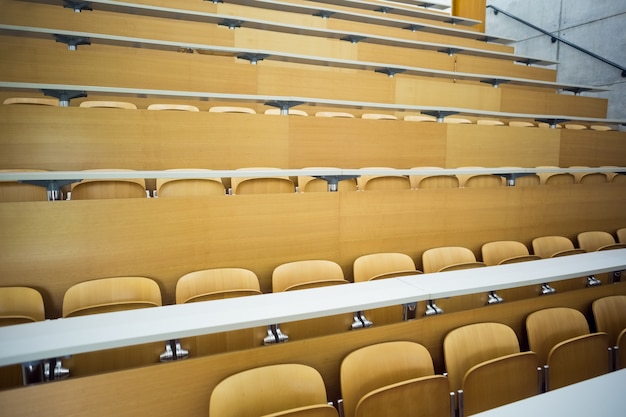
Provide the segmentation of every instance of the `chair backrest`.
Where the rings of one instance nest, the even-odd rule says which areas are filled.
[[[261,294],[259,281],[255,273],[249,270],[241,268],[216,268],[191,272],[182,276],[177,282],[176,289],[176,303],[178,304],[244,296]]]
[[[455,391],[462,389],[463,381],[467,372],[475,366],[487,361],[520,352],[519,342],[515,333],[511,328],[504,324],[488,322],[489,323],[478,323],[464,326],[453,330],[445,336],[443,344],[445,366],[447,371],[451,389]]]
[[[137,106],[135,104],[127,102],[113,101],[91,100],[93,101],[84,101],[80,103],[79,107],[92,108],[108,108],[129,109],[137,109]]]
[[[570,255],[571,254],[584,253],[584,249],[575,248],[571,240],[563,236],[544,236],[533,239],[532,244],[534,254],[542,258],[546,258]]]
[[[175,104],[150,104],[147,108],[147,110],[169,110],[182,111],[199,112],[199,108],[195,106],[191,105]]]
[[[255,368],[240,372],[226,378],[217,384],[210,395],[209,410],[209,417],[256,417],[307,406],[327,404],[326,389],[322,378],[318,371],[311,367],[299,364],[278,364]]]
[[[617,339],[617,343],[616,345],[618,349],[616,357],[615,369],[622,369],[626,368],[626,329],[624,329],[619,335]]]
[[[361,115],[362,120],[363,119],[380,120],[395,120],[399,119],[396,116],[388,114],[367,113]]]
[[[469,119],[454,117],[445,117],[444,119],[444,123],[453,124],[472,124],[472,123]]]
[[[27,287],[0,287],[0,326],[11,325],[45,320],[45,311],[43,299],[41,295],[37,290]]]
[[[510,126],[515,127],[535,127],[535,124],[531,122],[521,121],[511,121],[507,124]]]
[[[212,171],[208,170],[202,170],[206,172],[207,177],[201,178],[176,179],[168,178],[157,178],[156,183],[156,188],[158,197],[182,197],[195,196],[218,195],[225,195],[226,191],[221,179],[219,178],[210,177]],[[176,169],[174,170],[168,170],[173,172],[190,171],[186,169]]]
[[[626,228],[621,228],[616,231],[616,234],[620,243],[626,243]]]
[[[498,187],[504,185],[504,179],[500,176],[489,174],[457,174],[459,181],[459,187],[476,188],[483,188]],[[459,167],[459,169],[470,169],[481,168],[483,167]]]
[[[588,252],[611,249],[626,248],[626,245],[616,243],[614,237],[610,233],[602,231],[586,231],[578,234],[577,239],[580,248]]]
[[[427,115],[407,115],[409,116],[405,116],[403,120],[413,122],[437,122],[437,118],[433,116]]]
[[[425,347],[417,343],[405,341],[395,341],[375,344],[361,348],[350,353],[343,359],[340,369],[340,379],[345,417],[354,417],[357,405],[362,398],[369,393],[383,387],[417,378],[434,375],[434,369],[431,355]]]
[[[586,130],[587,128],[587,126],[579,124],[573,124],[569,123],[571,124],[566,124],[564,125],[565,129],[576,130]]]
[[[317,117],[336,118],[353,118],[356,117],[352,114],[347,112],[329,111],[321,111],[315,113],[316,118]]]
[[[600,172],[577,172],[573,174],[577,183],[586,184],[598,184],[605,183],[608,181],[606,173]],[[570,168],[588,168],[590,167],[584,166],[570,166]]]
[[[260,417],[337,417],[338,413],[336,409],[332,406],[328,404],[322,404],[318,405],[315,405],[300,407],[284,411],[280,411],[275,413],[267,414]]]
[[[591,125],[590,128],[591,130],[602,131],[609,131],[613,130],[610,126],[602,125]]]
[[[98,199],[135,198],[147,198],[145,180],[136,178],[120,179],[89,179],[79,182],[71,184],[71,200]],[[85,170],[88,172],[107,171],[106,169]],[[120,171],[118,168],[116,171]]]
[[[456,176],[447,174],[441,175],[432,174],[430,175],[410,175],[409,177],[412,189],[421,189],[444,188],[459,188],[459,181]],[[414,169],[444,169],[439,167],[415,167]]]
[[[609,372],[609,355],[608,350],[609,344],[608,335],[605,333],[595,333],[578,336],[558,343],[550,350],[546,364],[549,365],[546,390],[551,390],[592,378],[605,374]]]
[[[463,247],[449,246],[451,247],[442,247],[427,249],[422,255],[422,261],[423,269],[425,273],[439,272],[450,267],[460,267],[460,268],[476,266],[485,266],[482,263],[476,262],[476,258],[473,252],[467,248]]]
[[[231,180],[231,184],[232,194],[258,194],[281,193],[295,193],[295,185],[289,177],[281,176],[274,176],[272,177],[233,177]],[[242,168],[239,170],[278,170],[275,168]]]
[[[161,306],[162,300],[159,286],[154,280],[144,277],[111,277],[82,282],[71,286],[65,293],[63,301],[63,317],[69,317],[133,309]]]
[[[13,181],[0,181],[0,202],[12,202],[35,201],[48,201],[48,196],[46,188],[41,186]],[[39,171],[43,172],[43,170],[17,169],[0,169],[0,173],[19,172],[28,172]]]
[[[582,335],[589,334],[589,327],[586,318],[580,311],[570,308],[557,307],[540,310],[532,313],[526,318],[526,328],[530,350],[537,353],[540,365],[547,364],[549,354],[552,348],[559,343]]]
[[[384,190],[411,190],[411,184],[408,176],[400,175],[389,173],[390,174],[366,175],[362,175],[357,178],[358,189],[361,191]],[[385,167],[367,167],[366,169],[372,169],[391,170],[391,168]]]
[[[619,334],[626,328],[626,295],[616,295],[604,297],[596,300],[592,303],[592,310],[597,330],[608,334],[611,345],[616,345]]]
[[[376,253],[359,256],[353,263],[353,273],[355,282],[361,282],[390,277],[411,274],[417,274],[421,272],[416,269],[414,261],[411,257],[403,253]]]
[[[59,106],[59,101],[56,99],[37,98],[23,97],[11,97],[13,98],[8,98],[3,101],[3,104],[27,104],[34,105],[55,106]]]
[[[239,113],[252,114],[256,114],[256,111],[254,109],[246,107],[234,106],[214,106],[209,109],[209,112],[216,113]]]
[[[307,116],[309,114],[305,111],[297,109],[293,109],[291,107],[288,111],[288,115]],[[267,109],[264,113],[264,114],[269,115],[280,115],[282,114],[281,109],[275,108],[271,109]]]
[[[272,292],[279,292],[293,290],[349,283],[344,278],[344,274],[339,264],[328,260],[301,260],[282,264],[275,268],[272,275]]]
[[[575,176],[571,173],[563,172],[557,173],[553,173],[547,172],[545,173],[537,173],[541,180],[541,184],[548,185],[562,185],[575,184],[576,180]],[[538,166],[535,168],[557,168],[559,167],[553,166]]]
[[[486,119],[482,119],[477,121],[477,125],[497,126],[503,126],[504,124],[504,122],[498,120]]]
[[[540,259],[537,255],[529,255],[529,251],[526,245],[517,241],[495,241],[483,244],[481,248],[482,258],[484,263],[489,266],[501,264],[517,262]]]

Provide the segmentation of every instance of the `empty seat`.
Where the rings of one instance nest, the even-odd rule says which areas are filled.
[[[602,125],[591,125],[590,128],[591,130],[600,131],[609,131],[613,130],[610,126]]]
[[[569,123],[571,124],[566,124],[564,125],[565,129],[576,130],[586,130],[587,128],[587,126],[579,124],[573,124]]]
[[[132,178],[124,179],[118,178],[104,179],[87,179],[76,183],[72,183],[71,188],[71,200],[102,199],[135,198],[147,198],[145,179]],[[95,169],[93,170],[87,170],[84,172],[112,171],[104,169]],[[116,169],[113,171],[120,171],[122,170]]]
[[[46,187],[15,181],[0,181],[0,202],[13,202],[36,201],[48,201],[48,193]],[[9,169],[1,169],[0,173],[28,172],[32,172],[36,170]]]
[[[59,106],[59,101],[55,99],[38,98],[22,97],[11,97],[13,98],[8,98],[3,101],[3,104],[24,104],[33,105],[54,106]]]
[[[504,122],[498,120],[486,119],[480,119],[482,120],[478,120],[477,123],[478,125],[497,126],[503,126],[504,124]]]
[[[326,286],[348,284],[344,277],[343,271],[337,263],[327,260],[305,260],[285,263],[275,268],[272,274],[272,291],[277,292],[299,290]],[[290,340],[296,340],[343,332],[350,330],[355,319],[352,313],[344,314],[299,321],[280,323],[279,327],[280,331],[279,339],[284,340],[284,335]]]
[[[391,173],[388,174],[362,175],[357,178],[358,189],[361,191],[388,190],[411,190],[411,184],[408,176]],[[384,167],[367,167],[361,169],[392,170],[392,168]]]
[[[616,234],[620,243],[626,243],[626,228],[621,228],[616,231]]]
[[[602,297],[592,303],[592,309],[596,327],[598,331],[607,333],[611,348],[612,370],[626,368],[626,296],[622,295]]]
[[[129,109],[137,109],[137,107],[134,103],[115,101],[106,101],[99,100],[95,101],[84,101],[80,103],[79,107],[90,108],[108,108]]]
[[[602,231],[588,231],[579,233],[577,237],[578,243],[580,248],[588,252],[611,249],[619,249],[626,248],[626,244],[622,243],[616,243],[614,237],[610,233]]]
[[[472,124],[472,123],[469,119],[454,117],[445,117],[444,119],[444,123],[451,124]]]
[[[537,354],[540,365],[545,365],[545,389],[550,390],[558,388],[609,372],[608,334],[600,332],[591,334],[586,318],[580,311],[570,308],[555,307],[541,310],[531,313],[526,320],[526,327],[530,349]]]
[[[413,122],[437,122],[437,118],[433,116],[427,115],[407,115],[409,116],[405,116],[403,120]]]
[[[184,275],[176,283],[176,304],[217,300],[231,298],[257,295],[261,294],[259,280],[255,273],[249,270],[241,268],[216,268],[194,271]],[[189,352],[190,356],[199,356],[256,347],[264,345],[268,330],[266,325],[258,327],[205,335],[184,339],[180,342],[182,347]]]
[[[418,271],[412,258],[404,253],[394,253],[387,252],[383,253],[374,253],[360,256],[353,263],[353,274],[355,282],[362,282],[408,275],[422,274]],[[416,315],[415,306],[402,306],[398,305],[370,310],[364,312],[366,319],[374,324],[379,325],[392,323],[415,317]]]
[[[565,185],[574,184],[576,181],[575,177],[573,174],[565,172],[542,172],[538,174],[541,180],[541,184],[548,185]],[[560,168],[555,166],[538,166],[535,168]]]
[[[571,255],[585,253],[585,250],[580,248],[575,248],[573,242],[565,236],[542,236],[532,240],[533,253],[542,258],[547,258]],[[590,283],[589,279],[586,277],[582,277],[556,282],[551,284],[557,291],[566,290],[572,290],[584,288]]]
[[[334,118],[353,118],[356,117],[352,114],[347,112],[329,111],[321,111],[315,113],[315,116],[319,117]]]
[[[295,185],[289,177],[277,175],[278,176],[248,177],[235,177],[231,178],[231,190],[232,194],[257,194],[280,193],[295,193]],[[248,170],[269,171],[278,170],[275,168],[242,168],[239,170]]]
[[[158,197],[164,198],[169,197],[197,197],[211,195],[225,195],[226,191],[221,179],[212,176],[211,170],[181,169],[167,170],[172,172],[201,171],[205,173],[207,177],[197,178],[157,178],[156,183],[156,189]]]
[[[535,395],[539,392],[536,354],[532,352],[520,352],[519,342],[515,333],[510,327],[500,323],[478,323],[461,327],[451,331],[444,337],[443,348],[446,369],[448,374],[451,389],[459,394],[459,416],[470,415]]]
[[[163,305],[159,286],[154,280],[144,277],[112,277],[81,282],[70,287],[65,293],[63,300],[62,314],[64,318],[136,309],[157,307]],[[159,363],[161,354],[164,349],[164,342],[151,343],[78,354],[65,361],[73,376],[82,376],[110,371]]]
[[[147,110],[169,110],[182,111],[199,112],[198,107],[190,105],[176,104],[150,104],[147,108]]]
[[[226,378],[217,384],[210,395],[209,406],[209,417],[249,417],[293,415],[298,416],[338,416],[337,412],[332,406],[328,405],[324,381],[318,371],[311,367],[299,364],[277,364],[247,370],[237,373]],[[300,409],[307,407],[329,409],[323,414],[311,414]]]
[[[584,184],[599,184],[607,182],[607,175],[602,172],[575,172],[573,174],[575,178],[577,183]],[[585,166],[570,166],[570,168],[590,168]]]
[[[535,127],[535,124],[530,122],[522,121],[510,121],[508,124],[509,126],[514,127]]]
[[[364,347],[349,353],[341,363],[340,377],[344,417],[410,416],[451,416],[451,403],[448,380],[442,375],[435,375],[431,355],[425,347],[417,343],[405,341],[396,341],[376,344]]]
[[[294,109],[290,108],[287,114],[290,115],[304,116],[308,116],[308,113],[305,111],[297,109]],[[271,115],[281,115],[282,113],[281,109],[275,108],[271,109],[267,109],[264,113],[264,114]]]
[[[256,111],[254,109],[246,107],[234,106],[214,106],[209,109],[209,112],[216,113],[239,113],[252,114],[256,114]]]
[[[388,114],[369,113],[365,113],[361,115],[362,120],[363,119],[378,120],[399,120],[396,116]]]
[[[459,180],[455,175],[447,174],[430,174],[428,175],[409,175],[411,186],[414,189],[448,188],[459,188]],[[444,168],[438,167],[414,167],[413,169],[429,169],[435,170]]]
[[[504,180],[501,176],[490,174],[486,174],[477,173],[473,174],[457,174],[459,181],[460,187],[473,188],[481,188],[498,187],[504,185]],[[459,167],[456,169],[480,169],[484,167]]]
[[[298,184],[298,192],[325,192],[329,191],[329,183],[324,179],[311,176],[304,176],[302,175],[297,178]],[[337,187],[337,191],[357,191],[357,183],[355,178],[338,181]],[[337,168],[323,167],[310,167],[307,169],[315,169],[321,171],[325,169],[335,169]]]

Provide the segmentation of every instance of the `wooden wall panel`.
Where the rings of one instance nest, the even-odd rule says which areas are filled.
[[[357,45],[358,47],[358,59],[362,61],[369,62],[385,63],[416,67],[450,71],[454,71],[454,58],[446,54],[433,51],[429,51],[372,44],[361,43]]]

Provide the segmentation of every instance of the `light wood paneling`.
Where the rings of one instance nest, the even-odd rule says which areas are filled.
[[[496,111],[500,111],[500,89],[496,89],[486,85],[474,85],[449,82],[425,81],[419,80],[409,77],[397,76],[396,87],[396,103],[430,106],[457,107]]]
[[[567,167],[572,166],[622,166],[626,164],[626,144],[621,133],[617,131],[600,132],[589,130],[576,130],[562,129],[561,136],[561,148],[559,166]],[[602,136],[596,133],[604,133]]]
[[[505,87],[501,89],[502,93],[501,111],[505,112],[542,114],[565,115],[584,117],[605,118],[607,114],[608,103],[608,99],[582,96],[575,96],[571,94],[558,94],[555,92],[541,92],[516,88],[507,88]]]
[[[539,66],[527,66],[523,64],[517,64],[512,61],[508,61],[490,58],[484,58],[463,54],[455,54],[456,70],[462,72],[495,75],[502,75],[510,77],[523,78],[546,81],[556,82],[556,78],[557,74],[555,70]]]

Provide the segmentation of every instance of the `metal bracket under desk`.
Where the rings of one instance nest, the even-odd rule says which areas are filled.
[[[507,182],[507,186],[515,186],[516,180],[517,178],[525,176],[534,175],[536,175],[533,173],[498,173],[496,174],[492,174],[498,176],[505,178]]]
[[[83,181],[80,179],[73,179],[69,180],[20,180],[17,182],[24,183],[44,187],[47,189],[48,201],[55,201],[61,199],[61,188],[67,185],[78,182]]]
[[[338,192],[338,182],[343,180],[354,179],[360,177],[360,175],[328,175],[330,176],[322,175],[314,175],[314,177],[327,181],[328,185],[328,191],[333,192]]]

